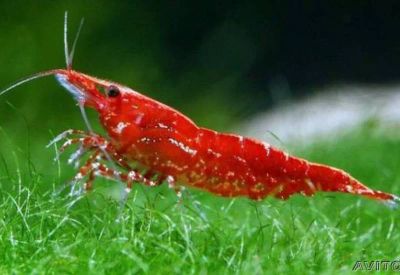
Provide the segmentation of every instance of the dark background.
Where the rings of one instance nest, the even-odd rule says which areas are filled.
[[[240,121],[281,102],[295,99],[314,92],[324,86],[336,83],[392,83],[398,81],[400,64],[400,42],[399,33],[400,21],[398,1],[205,1],[198,2],[178,1],[42,1],[33,2],[20,1],[2,1],[0,24],[0,85],[5,86],[22,77],[32,73],[53,68],[64,67],[63,44],[63,16],[65,10],[69,10],[70,44],[74,36],[81,17],[86,19],[77,47],[74,63],[74,69],[102,78],[114,80],[170,105],[190,116],[200,125],[220,130],[231,130]],[[25,85],[14,90],[0,100],[0,126],[14,139],[26,140],[27,130],[30,126],[30,135],[47,139],[51,136],[50,132],[58,132],[66,128],[84,128],[78,111],[71,97],[52,79],[42,79]]]

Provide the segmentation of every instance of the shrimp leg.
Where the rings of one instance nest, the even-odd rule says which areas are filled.
[[[75,130],[71,129],[63,132],[54,138],[47,146],[48,147],[66,138],[66,140],[59,149],[57,154],[56,159],[68,148],[72,145],[80,144],[78,150],[73,153],[68,160],[69,164],[75,163],[78,167],[80,157],[81,158],[88,152],[95,149],[99,149],[101,151],[101,155],[103,155],[107,158],[111,157],[113,161],[117,163],[120,166],[128,170],[132,169],[123,156],[119,154],[109,141],[105,138],[99,135],[92,133],[86,132],[79,130]],[[80,137],[69,137],[72,135],[77,135]]]
[[[85,191],[88,191],[92,189],[92,183],[95,179],[97,175],[116,180],[120,180],[126,183],[128,193],[132,187],[132,182],[140,182],[148,186],[155,186],[159,185],[166,180],[170,186],[174,186],[174,181],[172,177],[166,176],[158,176],[156,180],[152,180],[157,173],[153,171],[148,171],[143,175],[136,169],[132,168],[127,162],[106,139],[98,135],[78,130],[67,130],[56,137],[48,146],[50,146],[56,142],[67,139],[59,149],[59,154],[63,153],[66,149],[75,144],[80,144],[79,148],[69,158],[68,163],[78,163],[79,159],[82,158],[85,153],[91,152],[91,154],[84,165],[79,168],[79,171],[71,181],[71,195],[82,193],[82,187],[75,191],[76,184],[86,177],[87,179],[83,186]],[[117,163],[119,167],[126,169],[128,173],[123,173],[114,168],[110,168],[100,161],[110,161],[107,156],[112,157],[112,163]],[[69,137],[72,135],[77,135],[81,137]]]

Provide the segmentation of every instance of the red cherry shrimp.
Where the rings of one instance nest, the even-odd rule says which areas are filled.
[[[150,186],[156,186],[166,182],[173,188],[190,187],[204,190],[217,195],[227,197],[243,196],[255,200],[261,200],[270,195],[279,199],[286,199],[295,194],[311,196],[318,192],[339,192],[357,195],[394,205],[400,200],[397,196],[369,188],[342,170],[325,165],[311,162],[288,154],[264,142],[251,138],[233,134],[218,132],[198,126],[190,119],[178,111],[166,105],[118,83],[94,77],[72,69],[72,61],[78,37],[83,21],[80,26],[71,51],[68,51],[67,36],[67,14],[65,14],[64,34],[66,69],[55,69],[35,74],[22,80],[2,91],[1,95],[26,82],[49,75],[54,75],[59,83],[75,98],[82,112],[88,131],[68,130],[56,137],[50,145],[65,139],[64,143],[60,148],[60,152],[73,145],[78,145],[78,149],[69,159],[69,163],[77,163],[84,155],[88,155],[86,162],[81,166],[73,180],[73,192],[76,184],[84,182],[84,190],[91,190],[93,181],[99,176],[124,182],[128,192],[134,183],[140,183]],[[94,133],[86,117],[85,108],[93,108],[98,114],[100,123],[106,133],[105,137]]]

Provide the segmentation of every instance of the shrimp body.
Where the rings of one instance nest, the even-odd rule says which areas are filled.
[[[340,192],[356,194],[382,201],[395,201],[397,196],[370,189],[343,171],[335,168],[310,162],[290,155],[268,144],[249,138],[231,134],[219,133],[215,131],[199,127],[191,120],[176,110],[117,83],[98,79],[72,70],[65,70],[58,73],[57,77],[61,84],[74,94],[79,91],[78,100],[83,100],[85,105],[97,110],[102,125],[108,134],[108,139],[120,157],[131,163],[136,162],[153,174],[157,174],[162,179],[173,178],[177,184],[206,190],[215,194],[228,197],[243,196],[256,200],[260,200],[270,195],[280,199],[285,199],[294,194],[312,195],[318,191]]]

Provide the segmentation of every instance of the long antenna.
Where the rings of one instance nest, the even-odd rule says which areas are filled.
[[[64,18],[64,50],[66,65],[67,69],[69,69],[69,58],[68,41],[68,11],[65,11]]]
[[[51,70],[37,73],[19,80],[10,86],[0,91],[0,96],[13,89],[23,84],[32,80],[46,76],[53,75],[61,71],[58,69],[53,69],[55,70]]]
[[[82,27],[84,23],[84,18],[81,19],[75,38],[73,43],[71,52],[69,52],[68,41],[68,11],[65,11],[64,20],[64,50],[66,65],[67,69],[71,69],[72,67],[73,56],[74,56],[76,46]]]
[[[82,18],[80,22],[80,24],[74,40],[71,52],[70,52],[68,60],[69,64],[68,68],[72,68],[72,64],[75,51],[76,46],[81,30],[84,23],[84,18]]]

